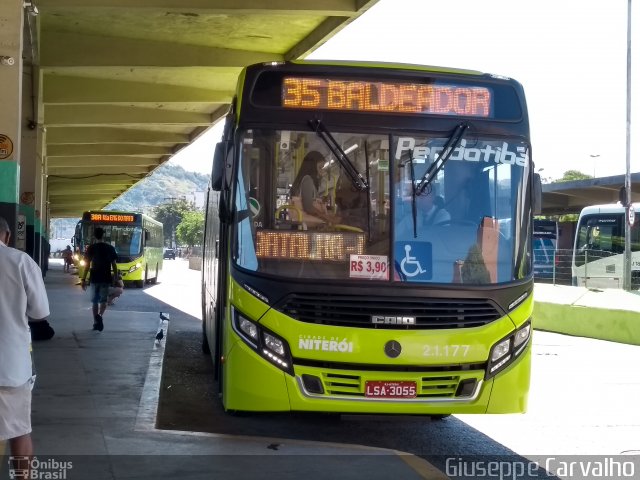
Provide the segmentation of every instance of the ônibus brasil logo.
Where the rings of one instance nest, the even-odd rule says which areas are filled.
[[[43,480],[64,480],[68,479],[67,472],[73,468],[72,462],[68,461],[60,461],[55,459],[49,458],[45,460],[38,459],[38,457],[18,456],[9,456],[9,479],[16,479]]]

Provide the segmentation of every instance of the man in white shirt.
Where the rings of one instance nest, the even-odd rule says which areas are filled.
[[[11,234],[7,221],[0,216],[0,441],[9,440],[11,456],[33,456],[31,436],[31,391],[34,380],[31,352],[31,338],[28,323],[30,317],[34,321],[43,321],[49,314],[49,304],[40,268],[26,253],[7,246]]]

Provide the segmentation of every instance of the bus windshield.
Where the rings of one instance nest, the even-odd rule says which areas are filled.
[[[142,255],[142,226],[108,224],[83,223],[83,235],[84,249],[93,242],[93,233],[95,228],[99,226],[104,229],[103,241],[113,246],[116,250],[119,259],[132,258]]]
[[[367,189],[358,188],[329,147],[312,131],[265,130],[246,130],[241,137],[241,152],[235,187],[235,237],[234,262],[243,269],[280,277],[336,280],[488,285],[524,279],[531,274],[530,230],[526,203],[529,173],[529,145],[515,138],[485,138],[467,133],[447,160],[423,189],[419,187],[431,165],[437,161],[451,134],[396,134],[392,135],[331,131],[333,137],[357,172],[366,180]]]

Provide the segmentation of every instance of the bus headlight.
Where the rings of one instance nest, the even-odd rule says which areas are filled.
[[[271,351],[282,357],[285,355],[285,350],[283,341],[263,331],[264,346]]]
[[[128,273],[131,273],[135,271],[140,268],[141,268],[142,264],[140,263],[136,263],[136,264],[130,267],[128,271]]]
[[[84,267],[86,265],[86,261],[84,260],[80,260],[79,263],[79,265]]]
[[[492,347],[486,372],[485,379],[491,378],[511,364],[524,350],[528,343],[530,338],[531,325],[528,320],[526,323],[512,334],[498,342]]]
[[[74,254],[73,257],[74,260],[78,261],[80,260],[80,256],[78,254]]]
[[[246,344],[262,357],[285,372],[293,376],[292,358],[290,352],[287,342],[263,326],[245,317],[236,309],[232,307],[232,323],[234,330]]]
[[[256,325],[252,322],[238,315],[238,325],[239,329],[249,337],[249,339],[253,340],[257,346],[258,336],[258,329]]]

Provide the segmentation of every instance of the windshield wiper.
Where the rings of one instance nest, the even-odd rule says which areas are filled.
[[[425,189],[433,180],[448,160],[453,152],[460,144],[465,132],[469,127],[469,125],[465,123],[461,123],[456,127],[451,135],[448,139],[441,153],[433,163],[428,168],[415,191],[415,195],[422,195]]]
[[[362,191],[368,190],[369,186],[366,180],[356,169],[335,139],[320,120],[316,119],[317,120],[310,120],[309,124],[312,130],[320,137],[340,163],[350,177],[355,187]]]
[[[402,168],[409,165],[409,169],[411,184],[411,210],[413,225],[413,232],[414,238],[417,238],[417,207],[416,196],[417,190],[415,176],[415,170],[413,162],[413,148],[408,153],[410,158],[404,163],[400,162],[398,166]]]
[[[417,207],[416,198],[417,192],[415,175],[415,171],[413,161],[413,149],[409,151],[410,157],[408,162],[410,166],[410,172],[412,191],[412,216],[413,224],[414,238],[417,238]]]

